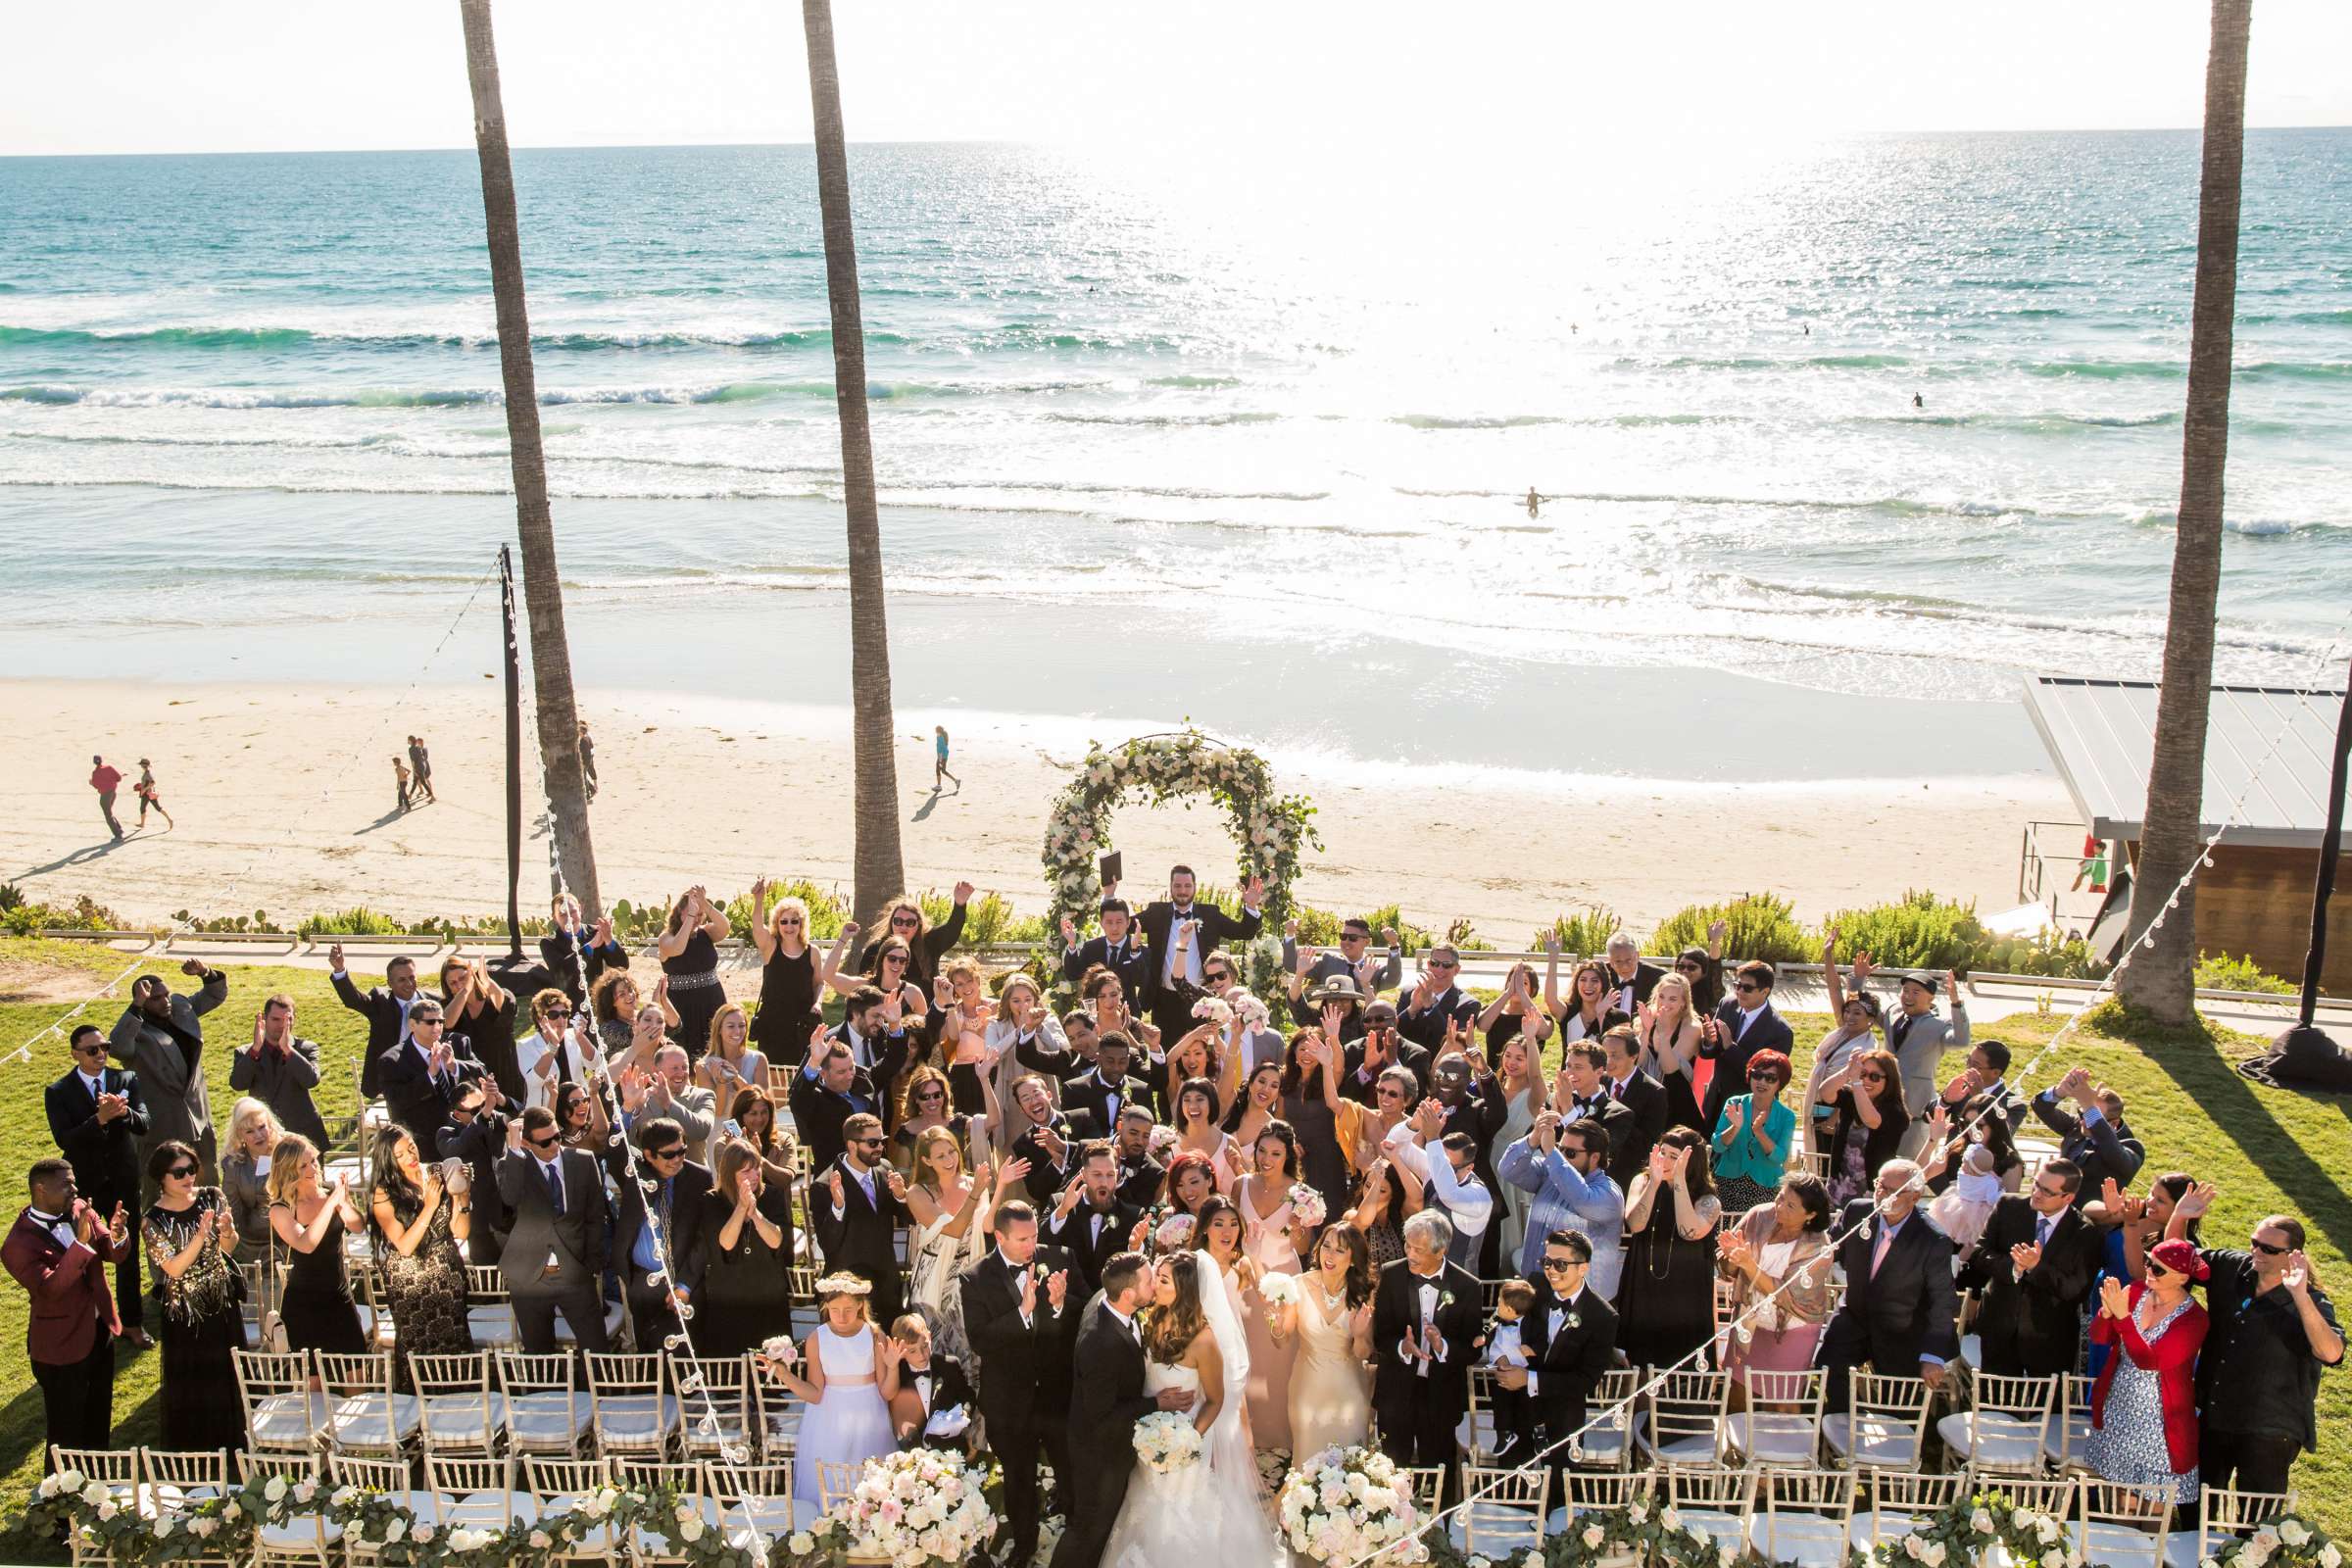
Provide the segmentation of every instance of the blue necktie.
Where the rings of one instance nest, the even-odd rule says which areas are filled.
[[[559,1164],[548,1164],[544,1168],[553,1212],[558,1218],[565,1214],[564,1193]]]

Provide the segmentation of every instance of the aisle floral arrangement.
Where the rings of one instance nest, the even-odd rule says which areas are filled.
[[[887,1561],[894,1568],[958,1568],[995,1536],[999,1520],[986,1497],[987,1473],[955,1453],[916,1447],[868,1461],[851,1495],[826,1512],[809,1531],[793,1533],[785,1543],[789,1562],[840,1568],[853,1561]]]
[[[1385,1454],[1361,1447],[1330,1448],[1304,1458],[1285,1479],[1277,1498],[1280,1526],[1293,1551],[1317,1562],[1350,1565],[1376,1556],[1381,1562],[1417,1563],[1429,1560],[1428,1548],[1417,1539],[1423,1524],[1407,1479]]]

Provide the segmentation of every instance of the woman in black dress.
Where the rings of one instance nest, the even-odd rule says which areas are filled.
[[[389,1125],[375,1135],[369,1161],[373,1176],[370,1206],[376,1244],[384,1263],[387,1302],[397,1334],[396,1346],[404,1382],[411,1354],[466,1354],[476,1349],[466,1315],[467,1275],[462,1246],[470,1235],[469,1173],[466,1163],[453,1159],[428,1168],[421,1163],[416,1141],[405,1128]]]
[[[700,1251],[699,1286],[691,1329],[697,1354],[707,1357],[736,1356],[754,1350],[770,1335],[789,1331],[791,1309],[790,1271],[793,1255],[788,1189],[766,1183],[762,1161],[748,1142],[730,1139],[719,1154],[712,1190],[703,1198],[706,1208],[696,1245]]]
[[[716,942],[732,938],[731,924],[723,909],[711,903],[705,888],[698,883],[677,901],[657,945],[667,987],[667,998],[679,1016],[672,1035],[696,1060],[707,1048],[710,1021],[726,999],[717,971]]]
[[[808,910],[803,899],[788,896],[769,908],[767,879],[761,878],[754,883],[753,940],[762,961],[761,986],[751,1039],[771,1064],[798,1067],[806,1060],[808,1037],[821,1019],[820,1004],[827,979],[838,971],[851,937],[846,929],[820,960],[810,939]]]
[[[928,927],[918,900],[906,895],[889,902],[877,930],[853,963],[854,968],[870,976],[880,977],[878,945],[886,938],[898,937],[909,947],[910,956],[904,979],[914,985],[925,998],[931,997],[942,958],[960,937],[966,918],[966,905],[975,887],[969,881],[959,881],[955,885],[953,906],[949,918],[937,928]]]
[[[1720,1201],[1712,1190],[1706,1143],[1692,1129],[1669,1128],[1652,1151],[1647,1169],[1635,1177],[1626,1208],[1627,1240],[1618,1298],[1619,1346],[1633,1366],[1661,1368],[1678,1362],[1713,1336],[1713,1285]]]
[[[143,1214],[144,1243],[165,1316],[161,1333],[163,1446],[180,1450],[239,1449],[245,1446],[242,1407],[231,1353],[245,1346],[242,1279],[222,1248],[235,1242],[234,1223],[220,1189],[198,1186],[199,1158],[190,1145],[174,1140],[158,1145],[147,1160],[147,1175],[160,1184],[160,1199]]]
[[[451,956],[441,964],[440,978],[447,1034],[463,1035],[472,1048],[471,1054],[489,1070],[510,1102],[518,1105],[525,1102],[525,1086],[516,1055],[516,999],[498,985],[482,960]]]
[[[1326,1220],[1345,1211],[1355,1184],[1347,1153],[1358,1146],[1363,1107],[1339,1096],[1337,1075],[1325,1065],[1331,1051],[1321,1030],[1305,1028],[1295,1033],[1288,1045],[1281,1084],[1283,1117],[1295,1132],[1303,1181],[1323,1199]]]
[[[346,1230],[357,1230],[362,1219],[347,1191],[347,1178],[339,1174],[330,1188],[321,1183],[319,1155],[308,1139],[290,1134],[274,1151],[270,1180],[270,1217],[279,1256],[286,1260],[280,1309],[290,1348],[360,1354],[369,1349],[351,1293],[343,1246]]]

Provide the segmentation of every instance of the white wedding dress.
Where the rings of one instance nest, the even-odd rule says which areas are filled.
[[[1212,1259],[1200,1252],[1200,1277],[1212,1285],[1202,1296],[1202,1306],[1224,1362],[1224,1400],[1206,1436],[1200,1459],[1163,1476],[1138,1462],[1102,1560],[1102,1568],[1273,1568],[1289,1561],[1272,1529],[1255,1459],[1242,1422],[1248,1362],[1246,1346]],[[1190,1368],[1147,1361],[1145,1392],[1151,1396],[1173,1387],[1200,1392],[1199,1375]]]

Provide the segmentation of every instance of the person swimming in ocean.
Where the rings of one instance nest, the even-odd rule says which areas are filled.
[[[1538,517],[1542,497],[1532,485],[1526,499],[1527,514],[1532,518]]]
[[[1924,410],[1924,395],[1915,392],[1912,402],[1915,410]]]

